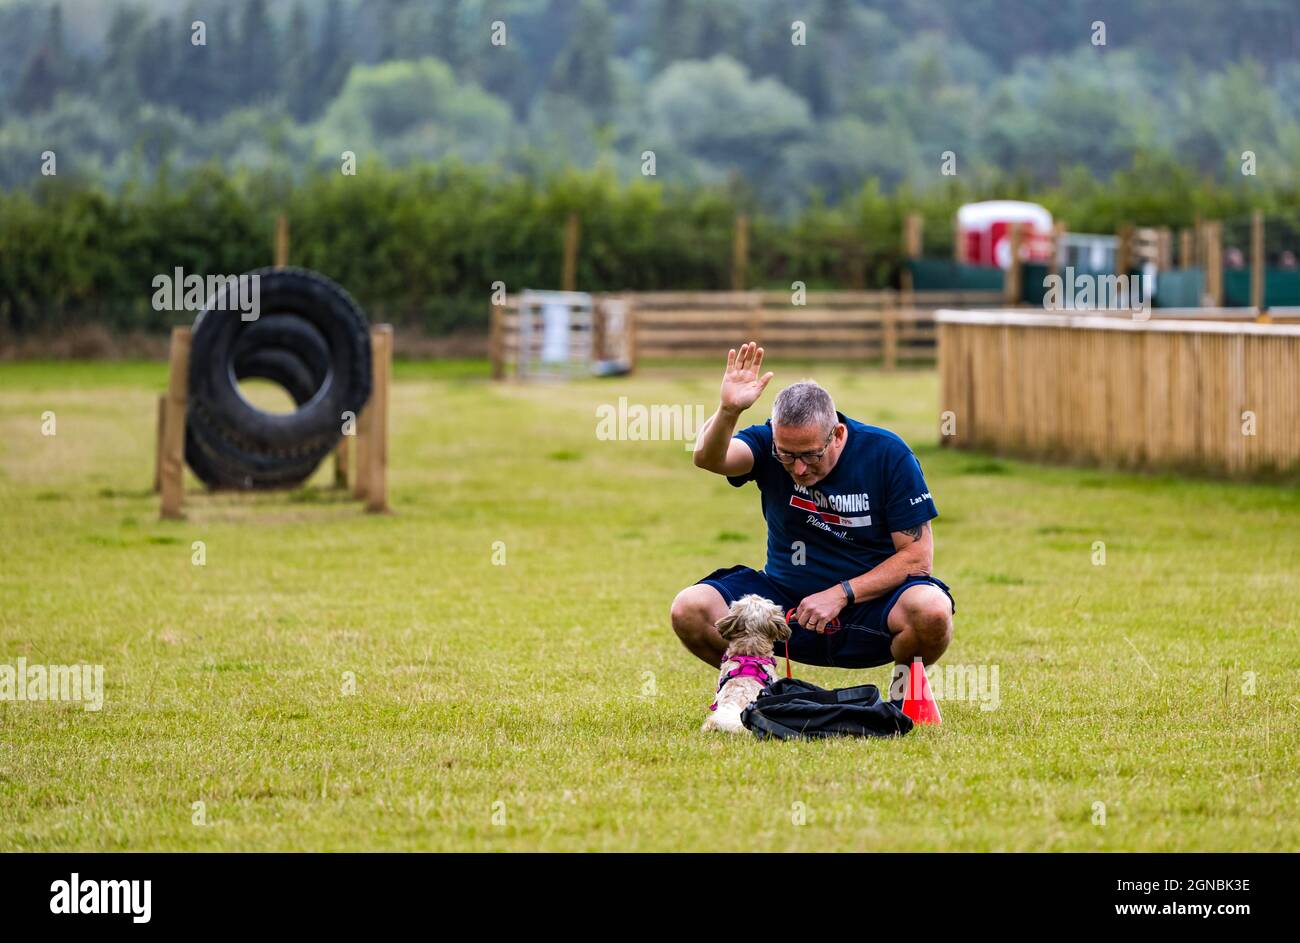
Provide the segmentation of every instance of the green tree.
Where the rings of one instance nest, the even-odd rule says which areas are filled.
[[[114,8],[105,42],[106,52],[102,65],[99,85],[105,103],[119,113],[128,113],[138,106],[144,98],[140,76],[141,64],[148,62],[147,45],[143,37],[144,21],[137,9],[123,5]]]
[[[349,18],[341,0],[328,0],[321,30],[321,37],[314,60],[315,65],[312,86],[315,92],[307,112],[310,117],[321,114],[342,88],[354,63],[354,57],[349,36]]]
[[[391,160],[434,159],[451,154],[478,161],[497,159],[504,153],[513,125],[510,109],[504,102],[473,84],[459,84],[448,66],[430,57],[414,62],[397,61],[373,66],[355,66],[343,89],[322,118],[318,133],[318,150],[325,159],[336,162],[343,149],[373,157],[383,153]]]
[[[651,85],[647,98],[650,125],[645,138],[651,142],[666,142],[667,155],[660,154],[660,173],[678,157],[695,159],[698,177],[718,181],[737,171],[752,181],[776,182],[784,148],[812,133],[811,115],[806,101],[772,78],[752,81],[745,67],[727,57],[717,57],[707,62],[684,61],[667,68]]]
[[[236,72],[236,100],[242,103],[265,100],[276,95],[279,90],[281,59],[278,38],[268,12],[266,0],[244,0],[239,30],[239,39],[232,58]]]
[[[47,109],[52,105],[59,92],[69,88],[75,76],[75,67],[68,54],[64,36],[62,6],[56,3],[50,9],[46,28],[40,40],[31,50],[12,97],[12,104],[16,111],[27,114]]]
[[[601,120],[607,119],[613,100],[613,80],[610,64],[612,45],[609,16],[603,3],[598,0],[583,0],[577,19],[576,28],[569,44],[560,55],[553,70],[550,84],[554,91],[571,96],[583,102],[587,110]]]
[[[282,76],[286,106],[296,120],[305,121],[313,116],[313,107],[316,91],[314,87],[315,71],[315,53],[310,21],[303,0],[295,0],[290,16],[288,28],[283,38],[285,57]]]

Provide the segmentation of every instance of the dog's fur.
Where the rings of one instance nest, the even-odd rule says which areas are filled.
[[[732,603],[727,614],[716,623],[719,633],[729,646],[720,667],[719,684],[738,664],[732,656],[773,657],[775,641],[787,641],[792,633],[780,608],[772,602],[756,594],[748,594]],[[741,713],[765,687],[756,678],[741,676],[728,680],[717,693],[716,708],[703,724],[702,731],[743,732],[745,728],[741,722]]]

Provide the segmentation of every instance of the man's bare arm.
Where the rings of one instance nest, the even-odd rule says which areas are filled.
[[[891,533],[896,553],[869,571],[850,580],[856,600],[863,601],[879,597],[891,591],[913,575],[931,575],[933,560],[933,533],[929,523],[925,522],[915,527]]]
[[[753,466],[754,457],[751,450],[744,442],[733,437],[740,413],[727,411],[720,407],[707,421],[697,436],[693,459],[696,466],[722,475],[733,476],[747,474]]]
[[[720,406],[697,435],[693,459],[696,466],[721,475],[733,476],[746,474],[753,468],[754,454],[744,442],[732,438],[740,415],[759,398],[773,374],[760,374],[764,351],[756,343],[750,342],[728,352],[727,364],[720,392]]]

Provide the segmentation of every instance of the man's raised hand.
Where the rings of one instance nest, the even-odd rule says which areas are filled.
[[[743,344],[739,351],[732,349],[728,351],[727,364],[721,388],[721,405],[724,410],[738,414],[756,402],[773,376],[772,372],[760,375],[764,352],[755,342]]]

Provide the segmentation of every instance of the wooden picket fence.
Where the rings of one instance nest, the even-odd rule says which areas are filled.
[[[1190,470],[1240,476],[1300,471],[1300,325],[1215,321],[1125,319],[1014,311],[944,311],[938,312],[941,395],[940,441],[943,445],[1057,461],[1128,468]]]

